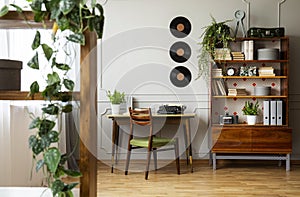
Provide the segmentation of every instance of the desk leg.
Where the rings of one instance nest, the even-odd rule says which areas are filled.
[[[191,137],[190,124],[189,119],[186,119],[185,122],[185,128],[187,139],[188,144],[189,144],[187,149],[189,157],[189,163],[191,168],[191,172],[193,172],[193,165],[192,150],[192,142]]]
[[[116,162],[117,160],[117,149],[119,134],[119,127],[116,120],[113,120],[112,129],[112,147],[111,164],[111,173],[113,173],[115,161],[115,150],[116,152]]]

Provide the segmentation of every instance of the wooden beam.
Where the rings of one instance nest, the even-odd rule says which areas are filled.
[[[81,59],[80,82],[80,148],[80,170],[83,175],[80,180],[80,197],[97,197],[97,147],[97,107],[96,103],[97,93],[97,51],[96,49],[97,45],[97,41],[96,34],[92,33],[85,33],[86,41],[86,45],[81,47]]]
[[[53,24],[53,22],[49,21],[48,20],[43,23],[39,22],[40,23],[34,22],[34,14],[30,11],[25,11],[21,13],[19,13],[15,11],[9,11],[5,16],[1,17],[0,16],[1,21],[0,25],[0,29],[26,29],[35,28],[42,29],[46,28],[51,29]]]

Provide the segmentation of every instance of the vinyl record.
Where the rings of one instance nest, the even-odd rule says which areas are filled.
[[[173,44],[170,48],[170,49],[169,53],[171,58],[176,62],[181,63],[185,62],[190,58],[191,54],[191,49],[189,45],[187,43],[183,42],[180,41]]]
[[[178,38],[183,38],[187,36],[191,31],[191,25],[190,21],[186,18],[182,16],[178,16],[171,21],[170,26],[170,30],[173,36],[177,37]]]
[[[187,86],[190,82],[192,77],[189,69],[183,66],[178,66],[173,69],[172,70],[170,74],[170,80],[173,85],[177,87],[183,87]]]

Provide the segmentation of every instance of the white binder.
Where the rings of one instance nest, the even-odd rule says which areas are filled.
[[[270,101],[266,100],[264,101],[263,102],[263,108],[264,106],[263,115],[263,124],[266,125],[270,125]]]
[[[272,101],[274,100],[270,101],[270,125],[276,125],[276,118],[277,120],[276,115],[277,101]]]
[[[276,113],[277,119],[277,125],[282,125],[283,123],[282,119],[283,120],[282,114],[283,116],[283,102],[282,100],[278,100],[277,103],[276,109],[277,115]]]

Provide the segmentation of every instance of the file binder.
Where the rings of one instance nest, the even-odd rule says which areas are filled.
[[[263,100],[263,106],[264,108],[263,113],[263,124],[266,125],[270,125],[270,102],[269,100],[265,100],[264,102]]]
[[[276,125],[276,119],[277,121],[276,115],[276,111],[277,101],[272,101],[274,100],[270,101],[270,125]]]
[[[276,109],[277,115],[276,113],[277,119],[277,125],[282,125],[283,123],[282,119],[283,120],[282,114],[283,116],[283,102],[282,100],[278,100],[277,102]]]

